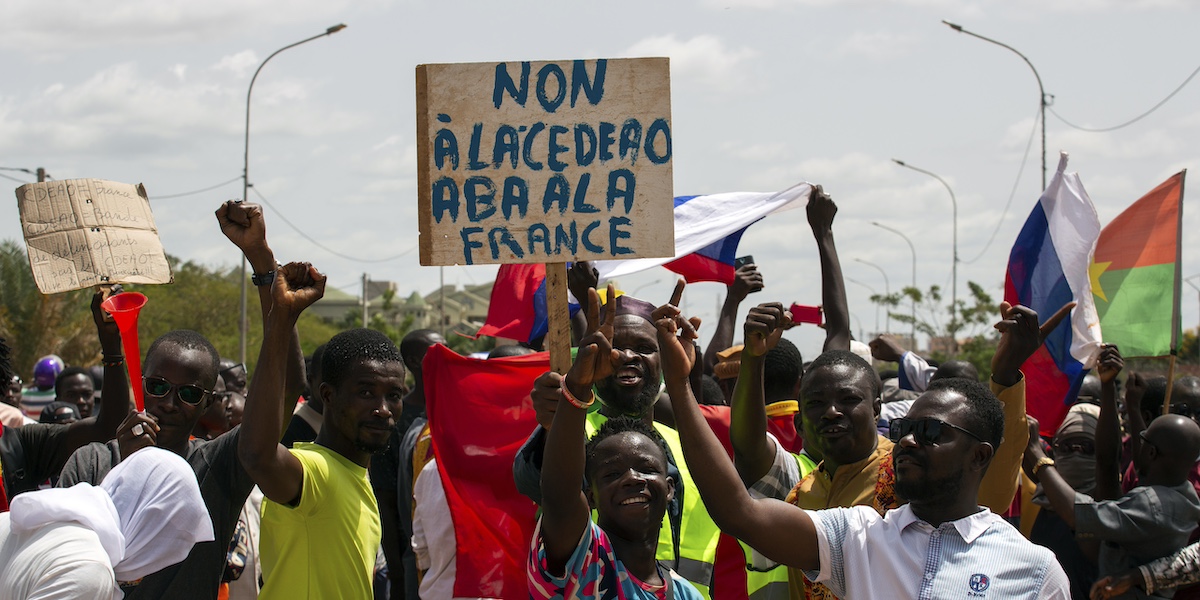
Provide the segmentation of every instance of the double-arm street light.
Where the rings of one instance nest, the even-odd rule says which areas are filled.
[[[957,250],[957,203],[953,190],[943,178],[934,173],[911,165],[893,157],[892,161],[901,166],[932,177],[939,181],[947,190],[950,195],[953,211],[953,233],[952,250],[953,254],[952,263],[951,304],[951,333],[952,341],[951,346],[952,354],[957,354],[957,341],[954,328],[957,304],[957,265],[959,261]]]
[[[871,221],[873,225],[892,232],[904,239],[909,246],[912,254],[912,287],[915,293],[917,291],[916,284],[916,257],[915,248],[910,239],[904,234],[898,230],[875,221]],[[915,315],[915,295],[910,297],[911,313],[911,338],[910,343],[916,348],[915,326],[916,322]]]
[[[260,63],[252,78],[247,91],[246,103],[244,150],[243,191],[242,199],[247,200],[249,185],[248,178],[250,119],[251,97],[255,81],[264,66],[274,57],[284,51],[314,40],[331,35],[345,28],[346,24],[338,24],[328,28],[322,33],[285,46],[275,51]],[[240,360],[245,365],[247,358],[247,338],[248,326],[246,270],[247,260],[243,254],[241,265],[240,332]]]
[[[1018,50],[1004,43],[975,33],[965,29],[960,25],[943,20],[942,22],[954,30],[1005,48],[1019,56],[1033,71],[1039,87],[1039,104],[1041,127],[1042,167],[1042,191],[1046,188],[1047,169],[1046,148],[1046,121],[1045,116],[1046,108],[1049,104],[1040,75],[1030,60]]]

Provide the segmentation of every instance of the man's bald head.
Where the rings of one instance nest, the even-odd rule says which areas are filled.
[[[1165,485],[1176,485],[1186,482],[1200,454],[1200,425],[1191,419],[1180,415],[1168,414],[1155,419],[1143,433],[1143,442],[1150,445],[1157,455],[1152,462],[1162,465],[1155,478]],[[1143,465],[1148,468],[1153,469],[1150,465]]]

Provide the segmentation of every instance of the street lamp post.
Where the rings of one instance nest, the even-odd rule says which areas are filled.
[[[844,277],[845,280],[865,288],[873,295],[878,295],[874,288],[864,283],[849,277]],[[879,332],[879,304],[876,302],[875,321],[875,333],[877,336]]]
[[[910,239],[904,234],[898,230],[872,220],[873,225],[892,232],[900,236],[909,245],[912,256],[912,288],[917,292],[916,283],[916,255],[915,248]],[[915,327],[916,322],[915,315],[915,296],[910,298],[911,314],[911,338],[910,343],[916,348]]]
[[[951,187],[943,178],[932,172],[908,164],[898,159],[892,158],[893,162],[901,166],[930,176],[938,180],[948,190],[952,202],[953,214],[953,235],[952,248],[953,256],[952,260],[951,309],[950,329],[951,335],[951,356],[956,355],[958,350],[956,335],[955,320],[956,316],[957,284],[957,265],[959,261],[957,250],[957,204],[955,195]]]
[[[1011,46],[964,29],[962,26],[943,20],[944,24],[957,31],[1000,46],[1007,49],[1021,57],[1033,72],[1038,84],[1040,97],[1039,101],[1041,126],[1042,166],[1042,191],[1046,188],[1047,167],[1046,150],[1046,127],[1045,112],[1048,105],[1047,98],[1040,75],[1030,60],[1023,54]]]
[[[886,271],[876,264],[859,258],[854,258],[855,261],[865,264],[879,271],[885,280],[885,296],[890,296],[890,282]],[[886,329],[890,334],[890,313],[888,311],[886,321]]]
[[[248,87],[246,105],[244,146],[243,192],[242,199],[247,200],[249,184],[248,178],[250,119],[251,96],[256,79],[263,68],[272,58],[284,51],[319,38],[331,35],[345,28],[346,24],[338,24],[328,28],[322,33],[285,46],[275,51],[262,61],[256,70]],[[240,271],[241,285],[240,310],[240,360],[245,365],[247,358],[247,339],[248,327],[246,271],[247,261],[243,254]]]

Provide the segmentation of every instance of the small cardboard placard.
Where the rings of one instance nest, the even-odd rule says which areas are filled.
[[[667,58],[638,58],[419,65],[416,70],[420,255],[421,265],[569,262],[574,260],[667,257],[674,255],[672,156],[669,62]]]
[[[171,283],[173,279],[143,186],[95,179],[76,179],[25,184],[16,189],[21,223],[35,282],[42,293],[48,294],[117,283],[157,284]]]

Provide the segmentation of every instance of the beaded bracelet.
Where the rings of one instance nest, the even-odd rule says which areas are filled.
[[[586,403],[582,402],[578,399],[569,391],[568,386],[564,383],[560,388],[565,399],[577,408],[586,410],[594,403],[595,399],[594,393]]]
[[[112,356],[104,355],[102,358],[102,365],[106,367],[115,367],[124,364],[125,360],[124,356],[120,355]]]

